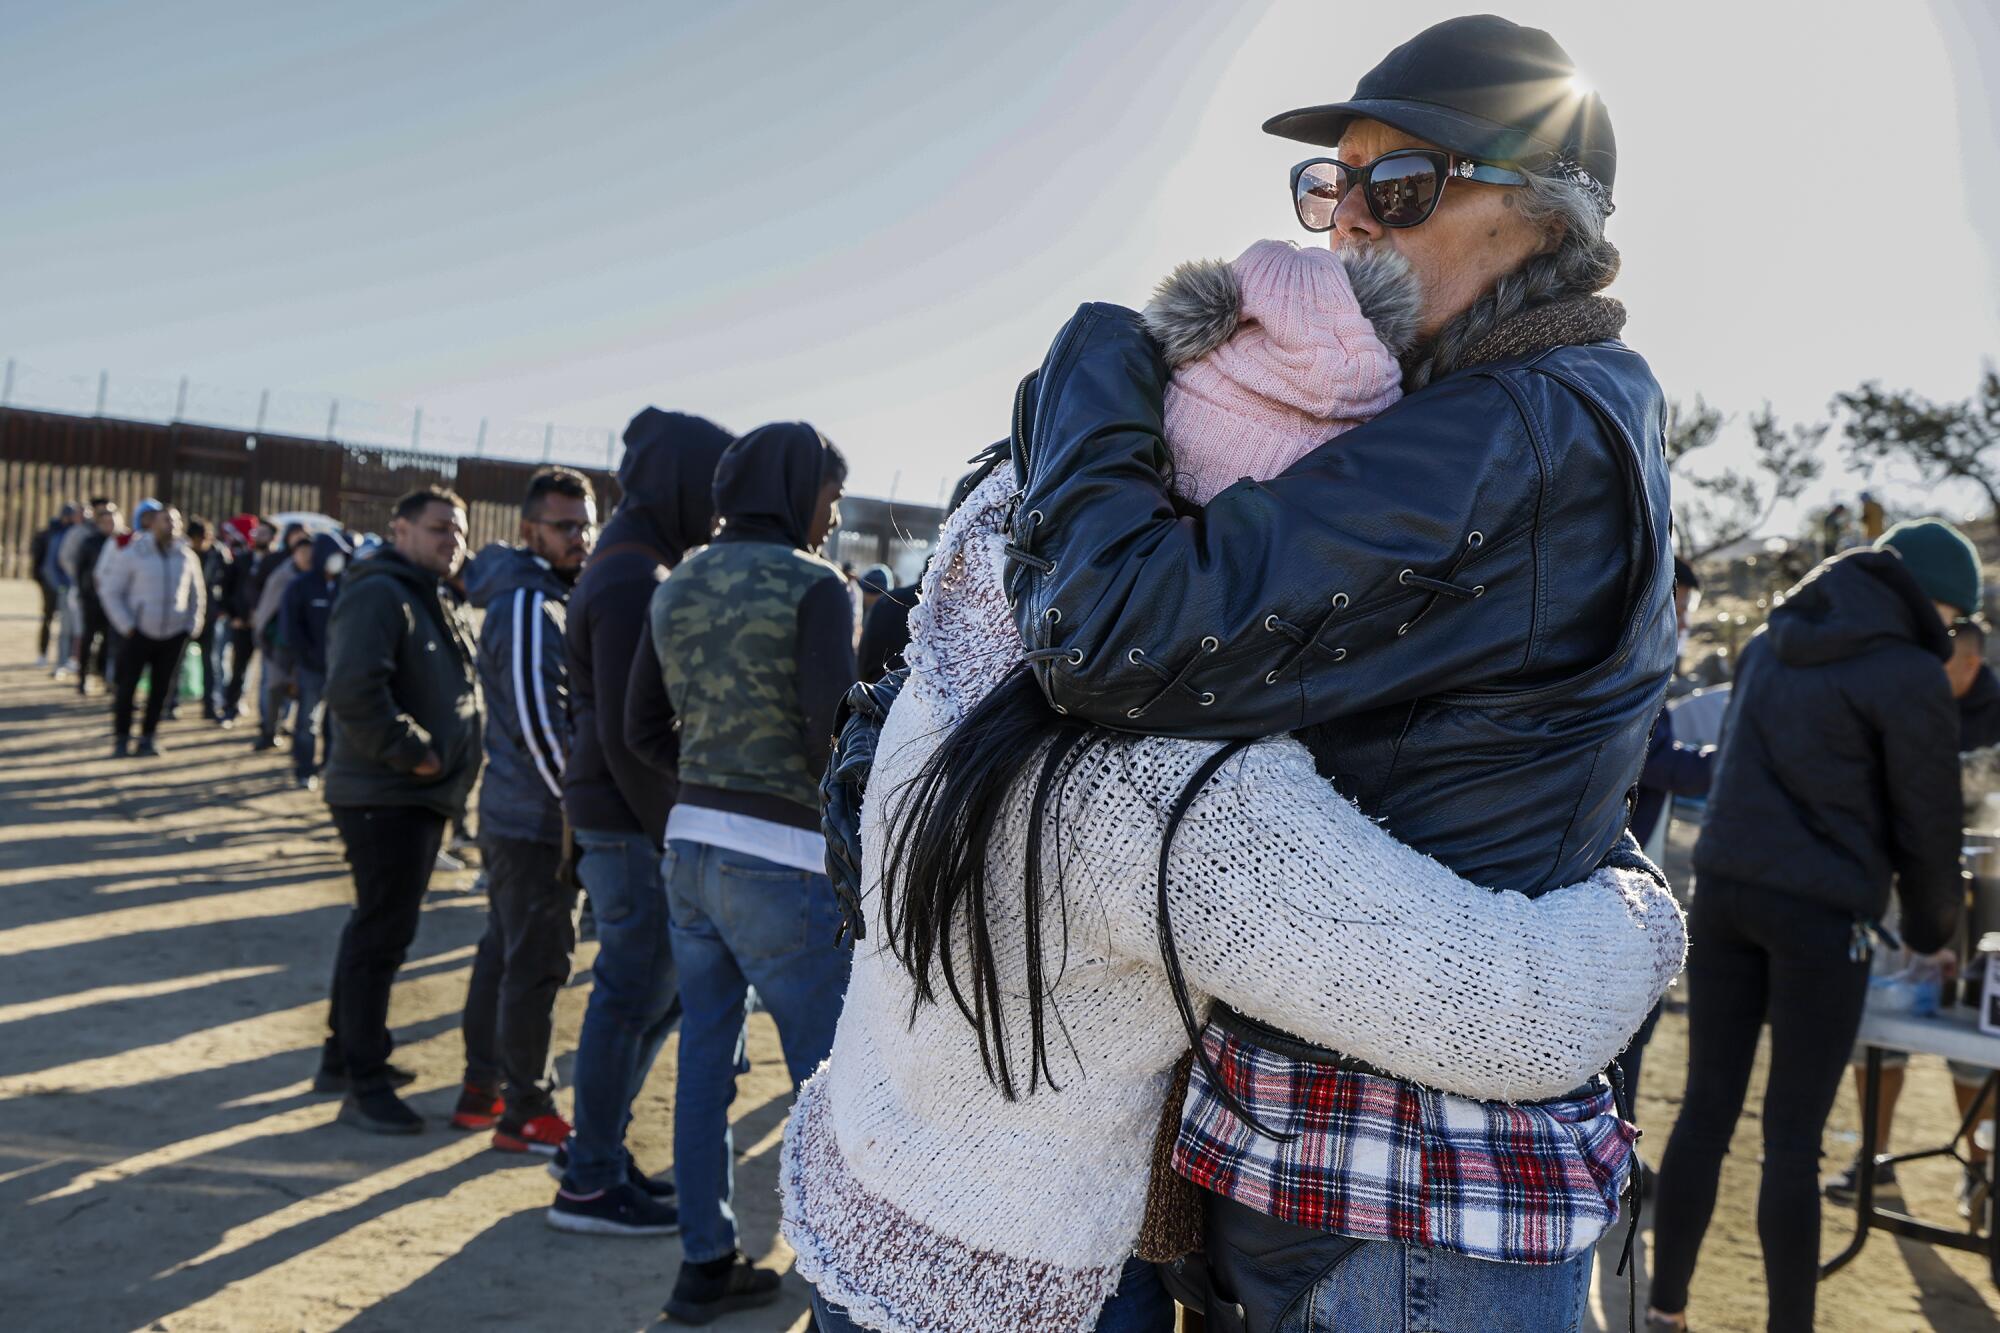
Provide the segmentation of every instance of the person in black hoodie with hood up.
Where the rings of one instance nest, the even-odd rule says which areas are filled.
[[[1908,948],[1943,961],[1961,909],[1958,717],[1943,663],[1952,656],[1951,623],[1980,606],[1981,568],[1972,545],[1946,523],[1928,520],[1900,525],[1876,545],[1829,559],[1787,594],[1742,654],[1694,864],[1699,882],[1690,919],[1689,1074],[1684,1103],[1660,1168],[1651,1327],[1680,1329],[1699,1246],[1715,1202],[1721,1164],[1739,1116],[1763,1023],[1769,1018],[1772,1054],[1762,1120],[1764,1151],[1758,1218],[1773,1331],[1813,1327],[1820,1213],[1817,1173],[1821,1136],[1859,1027],[1868,983],[1870,940],[1896,886]]]
[[[637,1170],[624,1145],[631,1104],[679,1010],[658,857],[675,787],[633,754],[624,736],[625,694],[634,654],[645,632],[651,593],[688,550],[707,542],[713,519],[712,480],[716,464],[734,437],[704,418],[647,407],[628,424],[618,476],[623,497],[570,597],[566,630],[573,747],[563,779],[563,808],[576,843],[577,872],[596,915],[599,951],[574,1066],[574,1130],[563,1156],[563,1183],[546,1221],[556,1229],[592,1234],[669,1234],[679,1226],[670,1186],[649,1180]]]

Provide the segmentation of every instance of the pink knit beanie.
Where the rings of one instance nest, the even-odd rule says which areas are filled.
[[[1399,257],[1385,251],[1362,258],[1355,277],[1331,250],[1268,240],[1255,243],[1232,264],[1184,264],[1162,285],[1143,317],[1176,368],[1165,397],[1166,438],[1173,452],[1177,490],[1201,505],[1241,478],[1272,478],[1334,436],[1380,413],[1401,397],[1401,366],[1356,296],[1357,279],[1377,294],[1370,310],[1399,344],[1407,346],[1415,320],[1416,292]]]

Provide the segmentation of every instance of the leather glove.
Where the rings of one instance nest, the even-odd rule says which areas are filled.
[[[834,749],[821,783],[822,828],[827,846],[827,871],[837,898],[842,920],[834,940],[858,941],[865,937],[865,914],[861,897],[862,868],[860,830],[862,803],[884,720],[907,678],[908,668],[887,674],[877,682],[859,682],[849,690],[836,715]]]

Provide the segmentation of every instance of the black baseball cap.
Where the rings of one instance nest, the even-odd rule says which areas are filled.
[[[1359,81],[1351,100],[1285,112],[1264,123],[1265,132],[1313,145],[1333,147],[1353,119],[1372,119],[1466,157],[1540,171],[1566,166],[1570,175],[1583,174],[1600,186],[1607,208],[1616,170],[1616,147],[1609,118],[1600,98],[1577,78],[1574,62],[1550,34],[1490,14],[1446,19],[1399,46]]]

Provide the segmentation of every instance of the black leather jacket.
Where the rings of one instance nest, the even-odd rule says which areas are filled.
[[[1399,838],[1481,883],[1533,894],[1586,877],[1618,840],[1674,655],[1663,394],[1641,357],[1616,341],[1568,347],[1465,369],[1426,387],[1267,482],[1239,481],[1195,516],[1179,512],[1169,495],[1162,417],[1167,370],[1134,311],[1096,303],[1081,308],[1017,396],[1012,453],[1021,490],[1008,586],[1038,674],[1052,705],[1109,727],[1210,738],[1301,732],[1329,777]]]

